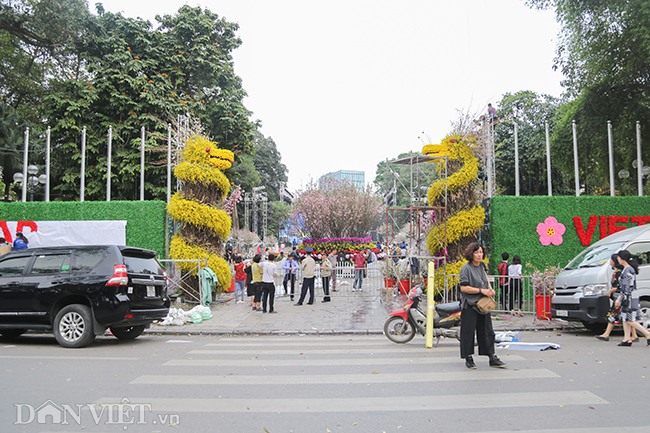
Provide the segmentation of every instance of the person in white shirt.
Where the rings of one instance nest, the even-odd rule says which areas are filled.
[[[524,316],[521,310],[523,301],[522,286],[521,281],[522,271],[521,258],[517,255],[515,255],[508,269],[508,274],[510,278],[509,285],[509,306],[512,315]],[[518,305],[518,312],[514,312],[515,302],[515,297]]]
[[[275,258],[275,254],[269,253],[268,257],[268,261],[263,262],[261,265],[263,269],[262,278],[262,290],[263,294],[262,307],[262,312],[267,313],[267,302],[268,300],[269,313],[276,313],[274,310],[275,286],[275,277],[277,272],[277,268],[274,262]]]

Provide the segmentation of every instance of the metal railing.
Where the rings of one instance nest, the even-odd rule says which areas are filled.
[[[168,279],[168,293],[173,293],[180,289],[186,301],[193,303],[200,303],[202,298],[201,283],[201,271],[203,267],[207,266],[207,259],[192,259],[184,260],[160,259],[159,262],[164,265],[166,274]],[[187,262],[196,264],[188,271],[182,272],[176,263]],[[196,272],[197,280],[193,280],[194,272]],[[198,287],[194,286],[194,281],[198,281]],[[194,294],[198,293],[198,297]]]
[[[513,310],[517,313],[520,309],[523,313],[536,313],[536,303],[534,286],[532,276],[524,275],[516,279],[505,276],[497,275],[487,275],[492,287],[496,293],[495,300],[497,305],[494,311],[499,312],[509,312]],[[451,302],[460,301],[460,292],[459,274],[447,275],[446,282],[446,290],[441,294],[443,298],[443,302]],[[504,284],[507,280],[508,284]]]

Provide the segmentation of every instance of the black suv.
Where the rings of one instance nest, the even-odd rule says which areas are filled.
[[[52,331],[61,346],[73,348],[83,347],[92,343],[96,335],[101,335],[109,328],[116,338],[128,340],[136,338],[155,320],[163,319],[169,311],[170,301],[167,295],[167,279],[156,257],[156,251],[124,246],[107,245],[102,246],[76,246],[27,249],[8,253],[0,257],[0,333],[5,337],[17,337],[29,329]]]

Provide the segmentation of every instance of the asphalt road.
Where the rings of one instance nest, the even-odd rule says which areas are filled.
[[[0,431],[5,432],[270,432],[491,432],[512,431],[590,433],[647,433],[650,429],[648,394],[650,351],[644,340],[632,347],[617,347],[614,339],[607,343],[595,340],[592,334],[577,332],[524,332],[523,341],[560,344],[559,350],[535,351],[497,350],[498,355],[510,365],[505,369],[489,369],[486,357],[476,357],[478,370],[467,370],[459,356],[457,340],[442,340],[437,348],[426,350],[422,336],[405,345],[397,345],[378,335],[282,336],[166,336],[146,335],[127,343],[103,336],[88,349],[61,349],[51,336],[28,335],[14,341],[0,340],[1,379],[0,384]]]

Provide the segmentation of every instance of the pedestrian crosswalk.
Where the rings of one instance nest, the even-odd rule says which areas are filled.
[[[510,366],[506,369],[490,369],[485,361],[477,370],[467,370],[459,358],[458,342],[448,339],[435,349],[426,349],[423,344],[394,345],[382,336],[314,336],[189,337],[193,344],[176,341],[174,356],[162,358],[154,372],[133,378],[128,385],[130,404],[150,404],[153,412],[176,412],[193,421],[195,416],[217,417],[238,426],[236,430],[217,429],[213,431],[265,431],[247,428],[264,424],[278,427],[275,431],[335,431],[327,426],[332,416],[343,419],[359,418],[366,425],[376,425],[379,421],[391,423],[397,417],[404,420],[398,425],[413,424],[413,432],[427,420],[470,411],[474,414],[488,413],[495,417],[494,427],[483,431],[496,431],[500,427],[511,431],[513,414],[546,411],[607,407],[611,402],[592,390],[566,386],[569,381],[527,353],[498,353]],[[97,404],[117,404],[123,396],[113,395],[96,400]],[[552,431],[569,432],[581,426],[559,423]],[[524,416],[516,426],[537,432]],[[326,427],[311,430],[312,424]],[[452,418],[440,423],[449,426]],[[174,396],[174,391],[182,388],[183,392]],[[508,423],[498,423],[499,419],[508,419]],[[379,429],[357,431],[389,431]]]

